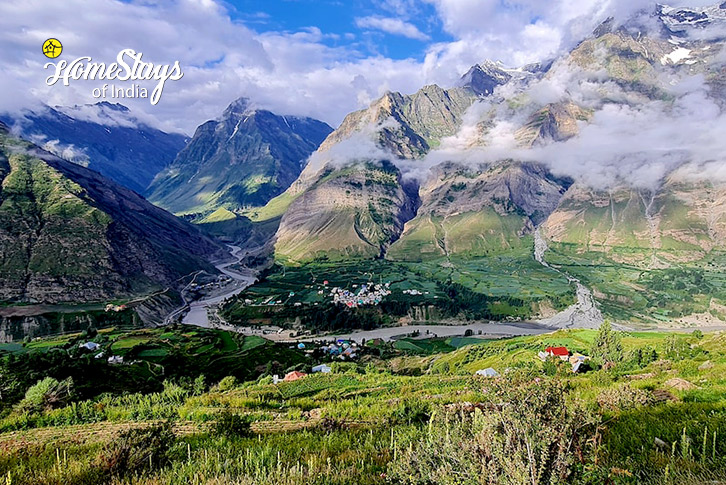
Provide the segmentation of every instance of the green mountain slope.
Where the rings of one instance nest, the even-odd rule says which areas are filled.
[[[243,98],[229,105],[219,120],[208,121],[197,128],[195,135],[170,166],[155,179],[150,188],[149,200],[170,211],[179,214],[208,214],[220,208],[236,211],[243,208],[261,206],[284,191],[299,175],[307,158],[332,130],[327,124],[313,119],[276,115],[268,111],[252,109],[247,100]]]
[[[138,294],[169,285],[182,276],[199,269],[213,270],[207,259],[224,253],[219,245],[201,234],[196,228],[153,206],[135,193],[116,184],[94,172],[56,157],[31,144],[12,137],[5,126],[0,124],[0,300],[8,302],[74,302],[93,301]]]

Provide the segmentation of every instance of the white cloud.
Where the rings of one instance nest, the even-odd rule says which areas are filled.
[[[356,24],[359,28],[379,30],[394,35],[399,35],[407,38],[424,41],[431,38],[422,32],[413,24],[402,20],[398,18],[383,17],[375,16],[361,17],[356,19]]]
[[[70,86],[46,86],[44,80],[50,73],[42,68],[47,60],[39,48],[47,37],[58,37],[64,44],[62,59],[71,60],[81,56],[91,56],[96,62],[113,62],[120,49],[131,48],[144,53],[144,61],[165,64],[180,60],[184,73],[182,80],[167,83],[158,106],[151,106],[148,99],[105,99],[129,106],[135,115],[163,129],[192,133],[198,124],[217,117],[231,101],[243,95],[254,99],[259,106],[284,114],[312,116],[337,125],[347,113],[390,90],[414,91],[429,81],[422,66],[414,60],[394,60],[383,57],[366,57],[348,48],[331,48],[322,43],[326,34],[315,27],[301,32],[258,33],[231,19],[227,11],[212,0],[186,0],[152,3],[141,0],[126,2],[111,0],[49,2],[42,0],[0,2],[0,102],[0,111],[11,112],[41,104],[73,106],[97,102],[91,95],[92,88],[102,86],[104,82],[72,81]],[[146,85],[150,93],[153,84]]]
[[[96,61],[112,62],[120,49],[131,48],[144,53],[144,61],[165,64],[180,60],[185,77],[166,86],[160,103],[152,107],[148,100],[106,99],[129,106],[135,116],[163,129],[192,133],[198,124],[218,116],[230,101],[242,96],[253,98],[259,106],[281,113],[316,117],[336,126],[347,113],[362,108],[387,90],[411,93],[426,84],[453,85],[470,66],[488,58],[501,60],[509,66],[549,58],[588,34],[599,22],[611,14],[622,15],[652,4],[643,0],[506,0],[374,0],[380,9],[374,19],[388,28],[413,36],[425,35],[409,22],[421,12],[422,2],[433,3],[441,25],[454,40],[426,45],[424,60],[396,60],[377,55],[369,56],[355,50],[356,43],[345,47],[328,47],[324,42],[331,34],[313,28],[299,32],[256,32],[240,21],[232,20],[222,0],[179,0],[172,2],[151,2],[147,0],[66,0],[57,3],[44,0],[9,0],[0,4],[0,111],[13,111],[41,103],[70,106],[96,102],[90,91],[103,82],[74,82],[69,86],[45,86],[45,61],[39,49],[44,39],[53,36],[64,42],[63,60],[89,55]]]

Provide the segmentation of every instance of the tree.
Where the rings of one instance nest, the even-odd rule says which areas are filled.
[[[623,358],[623,352],[622,343],[619,334],[611,328],[613,327],[607,319],[602,324],[594,341],[591,350],[591,355],[594,359],[598,360],[603,364],[620,362]]]

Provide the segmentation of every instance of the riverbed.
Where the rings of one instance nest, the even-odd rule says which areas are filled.
[[[182,322],[184,324],[208,328],[211,327],[208,316],[208,310],[217,311],[217,306],[226,299],[236,295],[242,292],[256,281],[255,277],[250,275],[246,275],[230,269],[231,266],[240,262],[242,258],[241,254],[242,250],[240,247],[230,245],[231,253],[234,258],[232,261],[215,266],[219,271],[233,279],[234,283],[227,288],[223,293],[207,298],[190,303],[188,313],[183,317]],[[215,328],[220,328],[220,325],[215,325]]]

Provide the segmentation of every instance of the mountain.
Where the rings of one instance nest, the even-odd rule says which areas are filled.
[[[156,177],[150,188],[149,200],[166,209],[179,214],[208,214],[220,208],[235,211],[248,207],[262,206],[287,188],[300,174],[308,157],[332,130],[327,124],[313,119],[288,116],[280,116],[265,110],[255,109],[247,99],[242,98],[230,104],[218,120],[210,120],[198,127],[192,139],[178,155],[170,166]]]
[[[275,238],[275,254],[282,259],[299,262],[318,258],[335,259],[355,257],[380,257],[401,234],[405,223],[414,216],[418,204],[417,183],[413,180],[404,181],[396,160],[418,160],[439,145],[442,139],[456,133],[466,111],[478,97],[468,86],[446,90],[431,84],[410,96],[389,92],[366,109],[348,115],[339,128],[328,136],[293,185],[261,211],[272,218],[283,213]]]
[[[726,211],[721,208],[726,196],[726,181],[717,176],[706,179],[704,173],[720,174],[719,128],[726,123],[726,61],[724,57],[726,9],[720,6],[690,9],[664,7],[623,20],[609,19],[564,55],[550,62],[513,69],[488,61],[473,66],[452,90],[430,85],[413,94],[387,93],[364,110],[351,113],[310,158],[310,162],[289,189],[254,213],[253,221],[278,224],[272,247],[274,258],[290,266],[312,262],[382,260],[397,264],[416,264],[416,269],[493,295],[532,296],[531,311],[547,313],[547,301],[564,303],[561,285],[547,282],[528,292],[534,281],[563,280],[575,292],[579,302],[568,310],[565,326],[577,325],[578,319],[595,324],[601,317],[598,308],[617,318],[648,321],[657,318],[726,321],[726,293],[717,274],[726,267]],[[489,279],[481,286],[477,278],[491,278],[507,266],[520,268],[515,277]]]
[[[92,169],[122,185],[146,196],[147,188],[156,175],[170,164],[186,142],[186,136],[175,133],[167,133],[151,127],[134,117],[126,106],[104,102],[95,104],[65,108],[59,107],[27,112],[15,116],[2,118],[8,125],[13,126],[16,133],[59,156]]]
[[[0,123],[0,288],[0,301],[14,303],[37,302],[49,303],[98,301],[137,295],[168,286],[174,286],[180,277],[201,269],[214,271],[208,260],[225,254],[220,245],[200,233],[197,228],[150,204],[135,192],[120,185],[89,169],[62,159],[34,145],[11,135],[7,126]]]
[[[415,261],[445,257],[482,257],[496,253],[501,253],[528,244],[522,237],[545,219],[558,205],[562,195],[571,184],[570,180],[556,178],[540,165],[528,163],[510,162],[501,164],[471,167],[450,163],[438,167],[420,190],[421,204],[415,217],[406,224],[404,233],[391,247],[387,255],[388,259]]]

